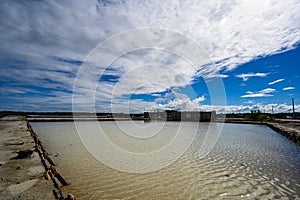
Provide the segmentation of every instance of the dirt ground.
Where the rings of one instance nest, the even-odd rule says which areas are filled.
[[[34,142],[27,127],[26,123],[22,117],[16,117],[5,117],[0,120],[0,199],[38,199],[40,200],[55,199],[53,193],[54,186],[51,180],[45,180],[43,177],[45,170],[42,164],[38,153],[34,151]],[[33,150],[32,154],[29,156],[24,158],[20,158],[19,151],[25,151],[31,153],[31,150]]]

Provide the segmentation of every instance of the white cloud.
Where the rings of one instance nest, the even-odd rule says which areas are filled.
[[[280,82],[286,80],[284,79],[278,79],[274,81],[268,83],[268,85],[272,85]]]
[[[5,87],[12,88],[1,92],[1,96],[7,95],[6,99],[16,91],[21,94],[25,92],[30,94],[26,85],[36,94],[37,104],[44,105],[47,98],[41,98],[46,95],[52,95],[51,100],[63,99],[64,103],[71,103],[71,95],[70,95],[79,66],[73,63],[83,61],[86,55],[100,42],[120,32],[143,27],[158,27],[177,31],[190,38],[204,48],[211,60],[205,65],[193,68],[177,56],[159,52],[147,52],[142,55],[137,53],[124,56],[115,62],[114,71],[105,73],[119,77],[118,84],[112,83],[101,84],[97,90],[98,105],[102,105],[103,109],[107,109],[103,102],[108,101],[113,91],[118,91],[117,97],[134,93],[138,94],[162,92],[173,87],[184,87],[190,84],[196,78],[201,76],[225,78],[229,75],[216,74],[221,70],[231,70],[242,64],[261,57],[278,53],[292,49],[300,40],[300,2],[296,0],[276,1],[268,1],[259,2],[259,6],[251,1],[187,1],[175,0],[159,1],[152,0],[146,1],[77,1],[69,0],[56,2],[52,1],[16,1],[2,0],[0,4],[0,38],[2,42],[0,48],[0,77]],[[252,74],[244,74],[241,78],[245,81],[252,77],[265,77],[267,73],[254,73]],[[92,84],[92,80],[86,80],[81,88],[82,96],[84,103],[84,94]],[[91,73],[97,74],[104,66],[97,66]],[[188,105],[194,104],[181,99],[177,104]],[[128,41],[117,43],[117,47],[126,46]],[[154,60],[160,65],[152,66],[148,63]],[[169,40],[170,44],[176,46],[176,41]],[[271,93],[264,93],[264,95],[271,95]],[[136,91],[136,85],[140,85]],[[23,104],[27,105],[25,99]]]
[[[227,78],[230,76],[223,74],[210,74],[204,77],[208,78]]]
[[[294,90],[296,88],[294,87],[286,87],[282,89],[285,91],[290,90]]]
[[[205,100],[204,96],[202,96],[193,100],[192,100],[187,96],[183,98],[178,98],[171,100],[170,100],[165,104],[159,104],[158,106],[160,109],[167,110],[177,110],[188,111],[199,110],[199,103]],[[155,104],[152,108],[153,109],[157,108],[157,104],[156,106]]]
[[[131,99],[130,97],[124,98],[114,98],[111,103],[111,105],[103,104],[97,104],[97,106],[101,106],[106,108],[107,112],[110,110],[127,113],[130,112],[136,112],[138,113],[146,111],[169,110],[171,109],[174,110],[189,111],[200,110],[201,103],[207,99],[203,95],[198,97],[191,98],[186,94],[181,93],[180,91],[175,88],[169,92],[157,98],[153,101],[146,101],[142,99]]]
[[[256,102],[252,100],[249,100],[244,103],[248,104],[255,104]]]
[[[153,93],[155,94],[151,94],[151,96],[157,97],[161,97],[161,94],[157,94]]]
[[[286,104],[268,104],[264,105],[260,104],[253,104],[251,105],[200,105],[194,110],[205,111],[210,111],[214,110],[218,113],[248,113],[252,110],[260,110],[267,113],[272,113],[272,106],[273,108],[274,113],[286,112],[290,112],[292,108],[292,105]],[[139,100],[135,100],[133,104],[137,106],[138,110],[145,111],[145,110],[143,110],[143,106],[148,106],[149,109],[146,109],[146,111],[166,110],[167,109],[179,107],[177,106],[180,105],[180,101],[178,101],[179,104],[175,105],[174,104],[170,102],[168,106],[160,104],[154,104],[151,102],[144,102]],[[295,107],[296,111],[300,109],[300,105],[296,105]],[[190,108],[186,109],[183,110],[190,110]]]
[[[153,104],[152,106],[148,107],[148,111],[163,110],[180,110],[185,111],[200,110],[201,101],[202,102],[207,99],[203,96],[203,95],[199,97],[192,99],[187,95],[182,93],[179,91],[174,90],[170,92],[165,94],[164,97],[160,97],[156,99],[157,104]]]
[[[185,61],[179,57],[175,57],[170,53],[158,50],[140,50],[137,52],[128,53],[120,58],[110,65],[117,66],[123,66],[124,71],[114,89],[114,96],[116,97],[121,96],[125,94],[148,94],[152,93],[163,92],[170,88],[179,87],[183,87],[189,85],[193,81],[193,76],[196,71],[195,67]],[[140,59],[141,56],[144,59]]]
[[[271,88],[267,88],[260,91],[262,93],[267,93],[265,94],[272,93],[273,93],[277,90],[272,88]]]
[[[238,78],[242,78],[243,81],[247,81],[249,78],[254,77],[265,77],[269,74],[267,73],[250,73],[246,74],[240,74],[235,76]]]
[[[199,109],[208,111],[213,110],[217,111],[217,113],[248,113],[252,110],[260,110],[267,113],[272,113],[272,107],[274,112],[275,113],[286,112],[290,112],[292,109],[292,105],[286,104],[268,104],[264,105],[260,104],[256,104],[252,105],[243,105],[227,106],[223,106],[205,105],[201,105]],[[296,105],[295,108],[295,110],[300,110],[300,105]]]
[[[272,88],[267,88],[265,89],[264,89],[258,92],[253,92],[249,91],[245,93],[247,94],[240,96],[243,98],[247,98],[262,97],[268,97],[273,96],[272,92],[273,93],[277,90]]]

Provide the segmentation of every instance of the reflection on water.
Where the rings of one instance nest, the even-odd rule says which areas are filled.
[[[31,123],[49,152],[53,153],[52,157],[58,165],[58,169],[71,184],[63,188],[65,193],[73,193],[80,199],[221,199],[225,198],[230,199],[250,198],[265,199],[300,199],[300,147],[267,127],[255,125],[225,124],[221,135],[217,143],[209,154],[202,158],[199,154],[208,127],[207,123],[200,123],[196,137],[191,146],[178,160],[167,167],[157,171],[139,174],[122,172],[108,167],[98,161],[85,149],[80,140],[73,123],[60,122],[52,123],[37,123]],[[151,151],[157,149],[166,144],[169,139],[173,137],[172,127],[178,122],[169,122],[161,131],[166,133],[158,138],[151,136],[148,144],[138,143],[133,144],[132,140],[120,133],[113,122],[99,122],[111,140],[129,151]],[[81,126],[86,126],[86,132],[89,133],[96,122],[82,122]],[[153,128],[161,126],[160,122],[151,122]],[[188,135],[191,125],[189,124],[183,127]],[[137,130],[128,128],[132,135],[138,135]],[[138,122],[142,128],[144,122]],[[122,122],[125,127],[128,122]]]

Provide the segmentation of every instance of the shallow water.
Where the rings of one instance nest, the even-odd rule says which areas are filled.
[[[52,157],[58,165],[58,169],[71,184],[63,188],[65,193],[72,193],[79,199],[224,199],[239,199],[243,198],[250,199],[300,199],[300,147],[296,145],[284,137],[265,126],[238,124],[225,124],[220,135],[207,134],[209,123],[186,123],[170,122],[166,123],[156,122],[151,122],[147,124],[143,122],[135,122],[138,127],[132,128],[129,122],[120,122],[122,129],[113,122],[100,122],[100,126],[110,141],[120,148],[133,153],[146,153],[158,151],[164,147],[177,136],[179,126],[188,138],[193,138],[192,142],[188,149],[180,154],[178,159],[162,169],[143,173],[130,173],[120,171],[103,164],[93,157],[83,145],[72,122],[36,122],[31,124],[43,142],[46,149],[53,154]],[[91,137],[98,132],[97,122],[80,122],[77,128],[86,130],[83,137]],[[206,154],[201,154],[200,150],[209,150],[211,144],[213,148]],[[145,165],[155,168],[157,163],[145,163]],[[215,137],[219,138],[214,146]],[[213,128],[220,125],[212,124]],[[170,152],[177,151],[173,148]],[[156,135],[152,132],[160,132]],[[206,148],[204,144],[210,144]]]

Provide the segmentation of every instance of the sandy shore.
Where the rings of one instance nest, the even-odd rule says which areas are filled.
[[[35,150],[35,144],[27,128],[26,120],[25,122],[23,117],[4,117],[0,122],[0,199],[54,199],[53,191],[54,187],[53,183],[49,180],[45,180],[43,176],[45,171],[40,159],[39,155]],[[20,158],[19,151],[26,151],[30,152],[33,151],[31,155],[25,158]]]

